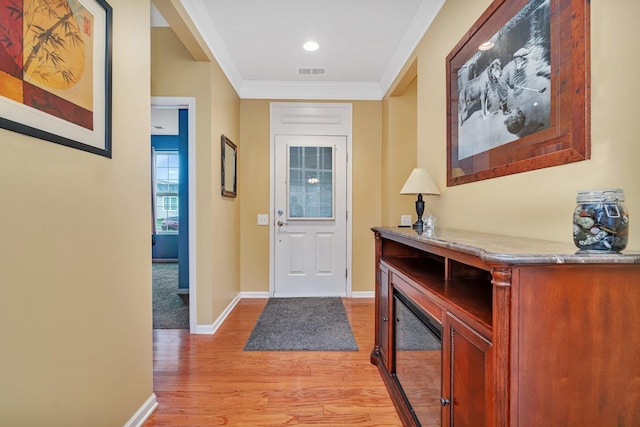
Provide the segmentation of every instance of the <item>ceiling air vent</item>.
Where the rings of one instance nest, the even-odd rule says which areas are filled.
[[[321,76],[326,74],[326,68],[322,67],[306,67],[304,68],[300,67],[296,69],[299,76]]]

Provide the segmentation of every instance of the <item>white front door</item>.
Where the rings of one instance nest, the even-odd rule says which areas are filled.
[[[347,149],[346,136],[327,136],[275,135],[274,182],[275,204],[274,297],[310,296],[345,296],[347,291],[346,189]]]

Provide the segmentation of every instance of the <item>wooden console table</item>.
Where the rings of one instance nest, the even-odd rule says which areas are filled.
[[[408,426],[420,425],[411,408],[423,405],[437,406],[434,419],[421,420],[422,425],[495,426],[640,426],[640,329],[640,286],[640,253],[606,254],[579,254],[573,245],[546,241],[450,230],[438,230],[432,238],[420,235],[412,229],[376,227],[376,294],[375,345],[370,360],[377,365],[404,424]],[[420,402],[408,402],[396,374],[396,314],[393,295],[398,293],[439,322],[442,330],[441,356],[436,354],[441,365],[441,381],[434,397],[426,389]]]

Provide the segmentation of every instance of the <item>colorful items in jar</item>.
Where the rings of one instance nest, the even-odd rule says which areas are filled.
[[[577,199],[578,203],[574,212],[573,225],[574,244],[583,251],[601,251],[618,252],[623,250],[627,246],[629,220],[627,210],[623,203],[624,199],[624,192],[620,189],[610,190],[586,191],[578,193]]]

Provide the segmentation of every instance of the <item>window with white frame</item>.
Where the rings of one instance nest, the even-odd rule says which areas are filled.
[[[158,234],[176,234],[179,230],[179,157],[177,149],[170,151],[155,151],[155,178],[154,182],[155,190],[155,213],[156,229]]]
[[[288,213],[289,219],[332,219],[334,215],[333,208],[335,183],[334,168],[334,158],[333,147],[323,147],[289,146]]]

